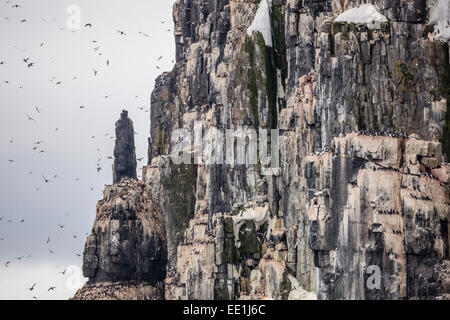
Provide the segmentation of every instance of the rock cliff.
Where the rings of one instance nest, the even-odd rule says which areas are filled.
[[[164,228],[167,247],[167,272],[163,285],[165,299],[445,299],[450,297],[449,226],[449,127],[450,71],[448,39],[441,38],[435,22],[430,23],[430,11],[441,1],[339,0],[176,0],[174,6],[176,61],[173,71],[160,76],[151,97],[151,136],[149,140],[149,164],[143,170],[142,190],[151,190],[157,210],[149,209],[165,223],[129,226],[129,234],[154,233],[155,229]],[[115,281],[127,281],[148,274],[151,281],[161,281],[163,272],[145,272],[144,259],[118,271],[102,247],[122,246],[122,242],[109,232],[96,232],[88,238],[85,251],[85,274],[95,281],[104,281],[107,274]],[[241,140],[245,156],[238,162],[240,150],[232,139],[232,147],[225,147],[216,131],[241,129],[279,143],[266,149],[278,165],[274,166],[261,157],[261,144],[255,162],[246,154],[253,146],[251,133]],[[115,256],[119,261],[140,250],[129,248]],[[189,132],[189,144],[179,145],[179,131]],[[173,160],[183,151],[185,163]],[[230,154],[233,161],[223,161],[222,156]]]
[[[121,115],[120,119],[116,123],[115,132],[116,130],[116,141],[114,151],[114,163],[113,178],[114,182],[119,182],[124,177],[135,179],[137,179],[137,175],[136,171],[137,163],[135,154],[134,133],[133,123],[128,117],[128,113],[125,109]]]
[[[119,166],[114,166],[115,179],[120,178],[120,180],[105,188],[103,200],[98,201],[94,225],[91,233],[87,238],[84,250],[83,263],[83,275],[88,278],[88,283],[76,293],[74,299],[164,299],[164,287],[163,282],[166,275],[167,249],[163,214],[158,203],[153,196],[151,189],[141,181],[124,176],[124,171],[116,171]],[[124,110],[116,126],[117,137],[115,150],[124,150],[134,145],[134,136],[131,120],[127,118],[127,114]],[[133,148],[131,153],[114,152],[116,156],[115,164],[132,164],[136,162]]]

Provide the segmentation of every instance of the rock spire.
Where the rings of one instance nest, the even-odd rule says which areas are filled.
[[[136,169],[137,165],[135,150],[133,121],[128,118],[128,111],[123,110],[120,119],[115,123],[116,139],[114,151],[113,180],[114,184],[118,182],[125,177],[137,179]]]

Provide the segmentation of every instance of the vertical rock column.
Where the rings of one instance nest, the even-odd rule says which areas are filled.
[[[86,240],[83,258],[83,275],[90,280],[75,294],[74,299],[87,300],[155,300],[164,299],[164,280],[166,276],[167,250],[164,217],[158,202],[154,199],[151,188],[143,182],[136,179],[136,162],[133,123],[128,117],[127,111],[123,111],[120,118],[116,123],[116,143],[114,151],[115,159],[113,168],[114,184],[106,187],[103,193],[103,199],[97,203],[95,220],[91,233]]]
[[[131,119],[128,118],[128,112],[124,109],[121,114],[121,118],[115,123],[116,139],[114,154],[113,177],[114,184],[118,182],[124,177],[135,179],[137,179],[136,169],[137,165],[135,152],[134,133],[133,123]]]

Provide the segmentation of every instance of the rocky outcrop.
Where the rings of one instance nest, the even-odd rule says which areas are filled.
[[[88,278],[87,284],[77,292],[74,299],[164,299],[164,287],[163,282],[166,275],[167,253],[166,236],[163,216],[159,204],[155,199],[149,186],[143,182],[127,177],[124,171],[117,168],[127,168],[127,164],[135,164],[133,129],[132,123],[125,110],[116,124],[117,137],[115,151],[116,156],[114,170],[116,179],[121,178],[112,185],[106,186],[102,198],[97,205],[95,222],[91,233],[87,238],[84,250],[83,263],[83,275]],[[132,152],[127,154],[127,150]]]
[[[164,278],[166,258],[165,235],[163,218],[158,204],[154,201],[150,190],[143,182],[124,178],[119,183],[106,187],[104,191],[104,199],[97,204],[97,214],[92,233],[87,239],[85,248],[83,270],[85,276],[89,278],[91,282],[114,282],[126,280],[142,280],[154,283]]]
[[[119,182],[124,177],[135,179],[137,179],[137,175],[136,170],[137,164],[135,152],[134,133],[133,122],[128,117],[128,112],[123,110],[120,118],[116,123],[115,127],[116,135],[116,141],[114,150],[113,183]]]
[[[126,299],[160,299],[164,298],[163,283],[166,273],[167,251],[163,216],[158,204],[153,198],[150,188],[140,181],[123,178],[120,182],[105,188],[104,197],[97,205],[97,213],[92,232],[87,238],[83,258],[83,275],[89,279],[87,285],[74,297],[82,299],[92,297]]]

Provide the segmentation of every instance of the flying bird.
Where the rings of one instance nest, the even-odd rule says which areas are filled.
[[[33,291],[36,285],[36,283],[35,283],[29,288],[28,289],[29,291]]]
[[[55,287],[51,287],[47,290],[49,291],[53,291],[57,288]]]
[[[118,30],[117,29],[117,33],[121,34],[122,35],[126,36],[126,33],[124,31]]]
[[[27,114],[24,115],[26,115],[28,120],[33,121],[37,121],[31,117]]]
[[[86,23],[88,24],[85,24],[86,29],[87,27],[91,28],[92,26],[92,24],[90,23]]]
[[[139,34],[141,34],[146,37],[151,37],[149,35],[143,32],[139,31]]]

